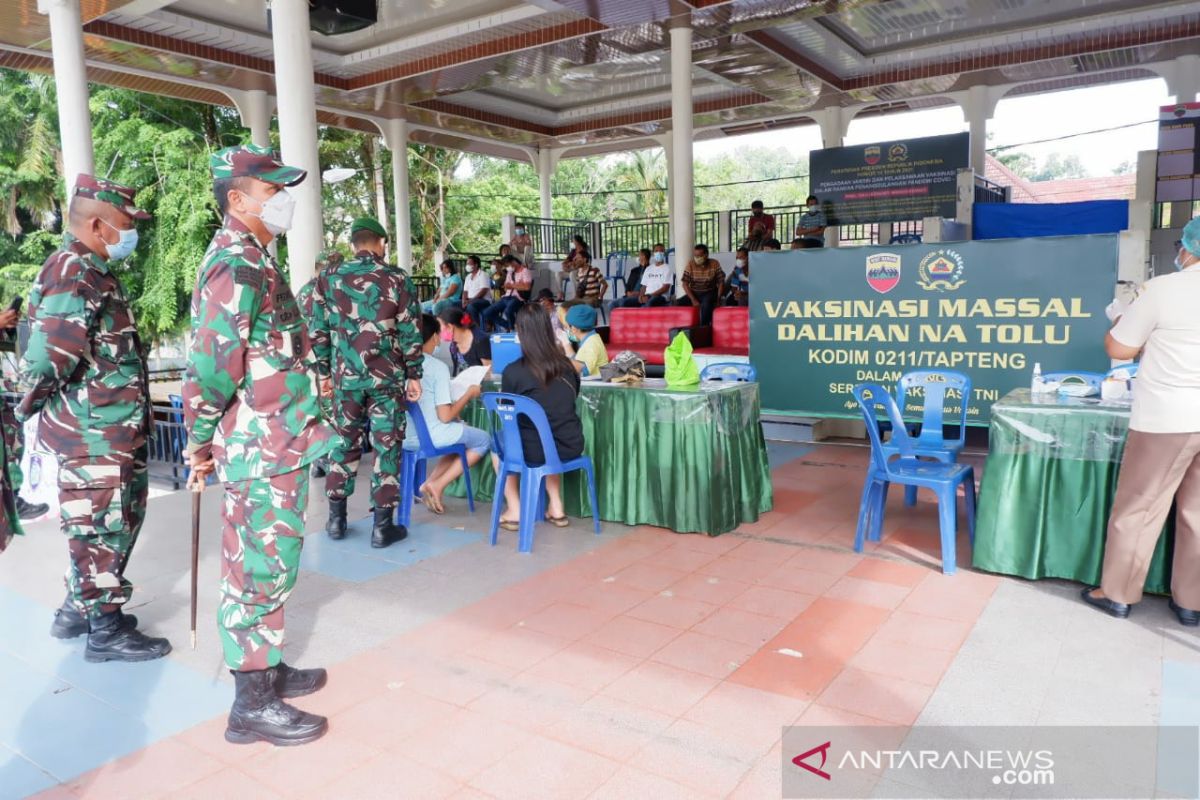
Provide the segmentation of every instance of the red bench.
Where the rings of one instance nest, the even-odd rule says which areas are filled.
[[[714,310],[711,328],[699,328],[691,335],[695,354],[706,356],[749,356],[749,307],[719,307]]]
[[[624,350],[635,352],[649,365],[664,365],[663,352],[671,342],[673,332],[683,328],[689,332],[699,324],[699,308],[691,306],[664,306],[644,308],[615,308],[611,311],[607,343],[607,347],[610,357]]]

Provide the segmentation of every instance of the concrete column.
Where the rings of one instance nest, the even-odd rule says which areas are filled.
[[[393,256],[400,268],[411,273],[413,256],[412,251],[411,216],[407,144],[408,136],[408,122],[404,119],[391,119],[386,121],[385,144],[391,151],[394,186],[393,191],[394,195],[393,202],[396,218],[395,222],[396,238],[392,245]]]
[[[1200,98],[1200,55],[1188,54],[1177,57],[1172,63],[1170,71],[1162,74],[1168,83],[1168,90],[1177,104],[1193,102]]]
[[[673,168],[671,192],[674,200],[671,216],[672,243],[676,250],[676,269],[690,257],[694,241],[693,111],[692,90],[692,32],[689,15],[683,14],[672,19],[670,32],[671,50],[671,97],[672,119],[671,142]]]
[[[540,204],[540,216],[544,219],[552,219],[552,203],[551,182],[556,169],[560,154],[551,148],[539,149],[536,166],[539,182]]]
[[[250,130],[251,142],[255,145],[262,147],[270,147],[270,124],[275,100],[263,90],[249,90],[247,91],[227,91],[239,113],[243,126]]]
[[[824,148],[842,147],[850,119],[849,115],[841,106],[831,106],[820,111],[818,122],[821,130],[822,144]]]
[[[56,88],[60,135],[63,157],[64,178],[67,202],[72,197],[77,176],[81,173],[94,174],[94,156],[90,112],[88,104],[89,94],[83,43],[80,0],[39,0],[38,10],[49,17],[54,75]]]
[[[658,138],[663,148],[667,174],[668,233],[664,243],[669,250],[674,241],[673,228],[673,223],[675,219],[675,200],[674,193],[675,177],[672,141],[672,134],[669,133]]]
[[[293,228],[288,234],[289,271],[293,290],[300,288],[313,276],[316,259],[322,249],[323,226],[320,167],[318,155],[314,76],[309,29],[308,0],[273,0],[271,6],[276,89],[282,159],[286,164],[304,169],[308,174],[303,182],[289,190],[297,200]]]
[[[965,119],[969,126],[970,134],[970,157],[969,164],[976,174],[981,176],[985,175],[987,123],[994,113],[996,101],[990,87],[983,85],[971,86],[960,101],[963,109]]]

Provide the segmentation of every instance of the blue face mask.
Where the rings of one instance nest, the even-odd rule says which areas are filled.
[[[123,261],[135,251],[139,238],[138,230],[134,227],[127,230],[117,229],[105,220],[100,220],[119,234],[118,243],[112,244],[105,243],[108,253],[107,261]]]
[[[579,344],[580,340],[574,333],[568,333],[568,337],[569,341],[573,344]]]
[[[655,252],[653,255],[653,261],[657,264],[661,264],[665,262],[665,255],[660,252]]]

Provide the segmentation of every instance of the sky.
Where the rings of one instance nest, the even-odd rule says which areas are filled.
[[[1039,164],[1052,152],[1077,154],[1089,176],[1108,176],[1124,161],[1136,162],[1137,151],[1156,149],[1158,108],[1171,102],[1164,80],[1153,79],[1000,100],[987,129],[991,135],[989,146],[1022,145],[1006,152],[1019,150],[1037,157]],[[968,129],[959,106],[947,107],[854,120],[850,124],[845,143],[851,145],[964,131]],[[800,157],[821,146],[818,127],[812,126],[697,142],[694,149],[695,158],[708,158],[746,146],[784,148]],[[1132,124],[1148,123],[1115,130],[1068,138],[1060,137]],[[1059,139],[1041,144],[1025,144],[1048,139]]]

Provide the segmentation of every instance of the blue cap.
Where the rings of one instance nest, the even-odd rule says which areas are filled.
[[[567,324],[583,330],[591,330],[596,327],[597,317],[597,310],[592,306],[584,304],[571,307],[568,311],[566,317]]]
[[[1184,226],[1181,239],[1181,246],[1195,256],[1200,257],[1200,216],[1192,219]]]

